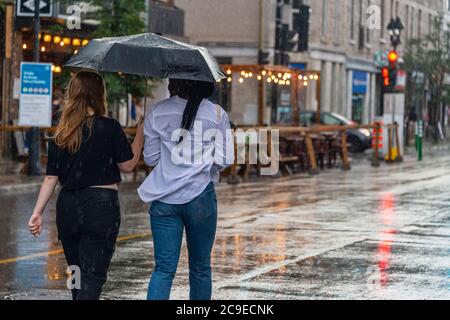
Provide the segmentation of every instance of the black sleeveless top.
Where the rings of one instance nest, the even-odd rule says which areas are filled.
[[[60,149],[52,139],[49,143],[48,160],[46,174],[52,176],[58,176],[60,182],[63,188],[70,190],[74,190],[86,188],[92,186],[109,185],[121,182],[120,172],[117,164],[131,160],[133,156],[132,148],[119,122],[110,118],[94,116],[91,133],[89,136],[89,129],[85,126],[83,129],[83,140],[79,151],[73,154],[66,149]]]

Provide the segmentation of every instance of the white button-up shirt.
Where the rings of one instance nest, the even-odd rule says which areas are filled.
[[[154,168],[149,176],[138,189],[139,196],[144,202],[149,203],[156,200],[171,204],[183,204],[189,202],[202,193],[210,182],[218,183],[219,173],[234,162],[234,139],[230,127],[230,121],[226,112],[220,107],[205,99],[200,104],[193,128],[184,138],[182,144],[178,144],[181,123],[187,100],[175,96],[158,103],[152,107],[150,112],[146,115],[144,130],[145,139],[144,154],[144,159],[146,163]]]

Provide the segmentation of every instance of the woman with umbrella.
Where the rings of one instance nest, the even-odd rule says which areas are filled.
[[[99,300],[113,254],[120,223],[120,209],[118,195],[118,184],[121,180],[120,172],[132,172],[141,155],[144,140],[142,123],[138,128],[136,137],[131,147],[120,124],[114,119],[106,118],[106,92],[104,80],[100,74],[90,71],[80,71],[74,75],[69,84],[64,108],[54,138],[50,141],[46,174],[35,208],[29,222],[29,231],[36,236],[42,232],[42,218],[45,208],[59,181],[62,187],[57,200],[57,226],[59,239],[61,240],[68,265],[80,272],[73,278],[81,278],[72,290],[73,300]]]
[[[164,300],[169,299],[173,279],[176,272],[184,230],[185,230],[189,257],[190,298],[194,300],[210,300],[212,288],[211,261],[211,253],[215,237],[217,218],[217,200],[213,184],[218,182],[219,172],[234,162],[234,147],[232,143],[229,118],[224,110],[207,99],[213,94],[214,86],[213,82],[170,80],[169,89],[173,96],[156,104],[145,117],[145,132],[144,161],[155,168],[137,191],[144,202],[151,203],[150,216],[154,247],[155,268],[150,281],[147,298],[151,300]],[[183,161],[176,160],[181,149],[183,154]],[[207,133],[211,131],[212,139],[206,139]]]
[[[222,108],[211,103],[207,98],[211,96],[214,90],[214,84],[227,76],[214,58],[205,48],[191,45],[153,34],[147,33],[129,36],[93,40],[67,63],[68,67],[91,69],[104,72],[117,72],[145,76],[171,79],[169,87],[172,97],[156,104],[145,117],[145,136],[144,159],[147,164],[155,168],[138,190],[141,199],[147,203],[151,203],[150,213],[155,257],[155,269],[150,282],[148,293],[148,299],[169,299],[173,279],[176,272],[184,228],[187,235],[187,244],[189,252],[191,299],[199,299],[206,300],[211,298],[211,252],[215,236],[217,217],[217,202],[213,184],[219,180],[219,172],[234,162],[234,145],[228,117]],[[176,162],[180,148],[192,157],[181,157],[186,161]],[[205,132],[205,136],[197,136],[198,131]]]

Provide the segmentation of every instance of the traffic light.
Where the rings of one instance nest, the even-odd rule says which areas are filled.
[[[384,92],[386,92],[390,90],[391,84],[391,79],[390,75],[391,75],[390,71],[388,67],[384,67],[382,70],[383,86]]]
[[[391,66],[392,65],[396,65],[398,61],[398,54],[395,50],[388,52],[388,60]]]
[[[296,31],[289,30],[289,26],[287,24],[283,24],[281,30],[281,47],[282,51],[287,52],[292,52],[293,50],[297,44],[297,37],[298,35]]]
[[[270,53],[265,51],[259,50],[258,55],[258,64],[262,65],[266,65],[270,64],[269,58],[270,54]]]
[[[394,50],[388,53],[387,57],[389,64],[388,66],[382,68],[381,73],[383,80],[383,92],[386,93],[394,93],[396,90],[397,81],[398,59],[399,58],[398,53]]]
[[[385,67],[381,69],[381,73],[383,81],[383,92],[386,93],[392,93],[396,92],[397,78],[397,68]]]
[[[385,78],[389,78],[389,68],[387,67],[383,67],[382,70],[382,77]]]
[[[298,51],[303,52],[308,51],[309,43],[309,36],[310,14],[310,7],[306,5],[299,5],[299,12],[294,15],[294,25],[296,26],[298,34]]]

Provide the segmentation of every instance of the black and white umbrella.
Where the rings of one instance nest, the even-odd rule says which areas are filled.
[[[227,77],[225,73],[211,53],[206,48],[192,45],[150,33],[136,35],[96,39],[92,40],[66,63],[65,67],[83,68],[103,72],[118,72],[149,77],[215,82]]]

